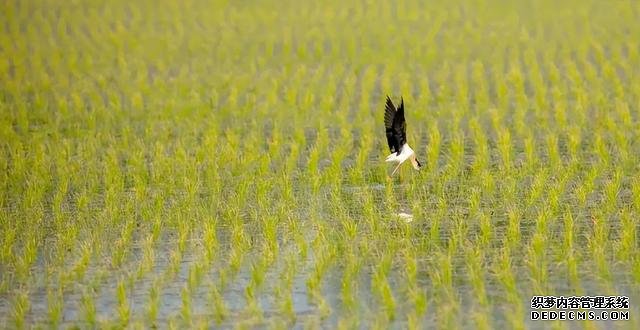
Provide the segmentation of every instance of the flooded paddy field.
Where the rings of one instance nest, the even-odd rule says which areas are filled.
[[[292,1],[6,1],[0,5],[0,328],[298,328],[399,328],[533,328],[640,328],[640,251],[637,238],[640,215],[640,40],[640,6],[634,1],[446,1],[326,1],[319,3]],[[539,321],[531,318],[533,296],[628,296],[628,320]],[[392,178],[383,121],[385,96],[404,100],[408,139],[424,167],[418,172],[405,163]]]

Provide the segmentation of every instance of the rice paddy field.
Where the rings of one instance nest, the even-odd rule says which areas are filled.
[[[637,238],[640,213],[640,3],[636,1],[485,1],[198,1],[9,0],[0,2],[0,327],[5,328],[381,328],[589,328],[640,328],[640,251]],[[531,301],[533,295],[573,296],[620,295],[629,297],[629,321],[531,321]],[[408,139],[424,166],[419,173],[406,164],[394,177],[384,159],[389,152],[383,130],[384,101],[388,93],[395,102],[404,97]]]

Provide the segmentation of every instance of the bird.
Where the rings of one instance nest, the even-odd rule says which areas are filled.
[[[404,113],[404,103],[402,97],[398,108],[396,108],[388,95],[387,94],[385,109],[384,120],[386,137],[391,154],[387,156],[385,162],[397,162],[398,164],[390,175],[393,176],[403,162],[409,159],[414,169],[419,171],[422,165],[417,159],[414,151],[407,142],[406,135],[406,123]]]

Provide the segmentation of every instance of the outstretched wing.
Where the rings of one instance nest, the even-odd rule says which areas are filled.
[[[389,149],[390,147],[391,152],[395,152],[399,155],[402,147],[406,142],[406,124],[404,114],[404,107],[402,98],[400,106],[397,110],[388,95],[387,98],[385,108],[385,128]]]

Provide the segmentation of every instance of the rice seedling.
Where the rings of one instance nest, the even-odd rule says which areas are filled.
[[[21,329],[26,326],[25,321],[26,323],[25,317],[29,310],[30,304],[27,292],[18,292],[15,296],[14,300],[12,304],[13,309],[12,312],[12,317],[13,323],[17,329]]]
[[[263,313],[258,298],[259,290],[262,285],[264,280],[264,276],[266,269],[263,263],[257,262],[252,265],[251,278],[249,282],[244,291],[244,295],[246,303],[246,315],[256,322],[261,322],[263,318]]]
[[[212,302],[213,310],[213,314],[215,322],[219,325],[223,321],[224,321],[227,316],[229,312],[227,307],[223,299],[223,298],[218,289],[215,285],[212,285],[210,289],[210,299]]]
[[[180,308],[180,312],[181,320],[186,327],[192,327],[192,306],[191,291],[187,285],[181,291],[181,301],[182,303]]]
[[[523,307],[522,302],[519,298],[518,290],[516,285],[516,281],[513,270],[511,253],[509,248],[505,247],[496,257],[497,259],[495,264],[497,268],[495,271],[498,279],[504,289],[504,296],[509,305],[509,311],[505,316],[509,324],[513,328],[521,329],[524,328],[522,313]]]
[[[153,237],[153,234],[149,234],[142,242],[142,248],[143,252],[142,259],[139,264],[136,273],[136,277],[139,279],[146,275],[153,268],[156,259],[155,244]]]
[[[484,283],[484,276],[481,262],[483,258],[481,248],[475,248],[465,247],[466,251],[469,281],[473,289],[474,299],[477,305],[472,312],[473,314],[473,319],[478,328],[488,329],[491,328],[490,318],[487,314],[487,309],[490,307],[487,294],[486,287]]]
[[[117,283],[116,293],[118,304],[117,310],[118,312],[120,324],[126,327],[129,323],[131,315],[131,309],[124,281],[121,281]]]
[[[95,303],[95,294],[90,288],[83,292],[81,298],[82,309],[82,313],[84,320],[88,326],[92,327],[96,327],[98,323],[96,306]]]
[[[619,260],[627,262],[630,260],[635,253],[634,247],[636,246],[637,235],[636,222],[632,217],[629,211],[623,209],[621,215],[621,227],[624,228],[617,243],[617,248],[616,250],[619,256]]]
[[[147,321],[151,324],[155,324],[157,321],[160,305],[160,298],[161,282],[157,279],[152,282],[149,292],[149,297],[148,301],[146,305],[146,316]]]
[[[397,303],[387,278],[388,278],[391,265],[391,258],[385,255],[380,257],[380,261],[373,273],[372,278],[372,286],[375,288],[377,297],[381,302],[381,306],[388,321],[392,321],[396,316],[396,309]]]
[[[295,256],[292,252],[285,257],[283,273],[282,271],[280,286],[279,284],[275,289],[275,297],[278,302],[278,309],[287,321],[291,323],[295,322],[296,316],[292,295],[293,280],[296,270],[296,261]]]
[[[47,309],[48,323],[53,327],[58,326],[62,319],[62,314],[64,307],[63,295],[60,288],[52,288],[47,291]]]
[[[409,249],[404,256],[405,264],[406,291],[407,291],[406,295],[409,299],[409,303],[412,307],[409,312],[407,319],[408,324],[410,328],[419,328],[422,316],[427,312],[427,297],[426,290],[419,285],[418,278],[418,263],[416,259],[417,255],[416,251],[412,249]]]
[[[456,325],[457,321],[456,316],[460,309],[458,298],[454,289],[452,262],[451,252],[450,251],[442,251],[438,253],[432,274],[435,287],[437,291],[437,295],[441,302],[441,303],[433,307],[437,309],[438,321],[439,325],[446,327],[451,327]]]

